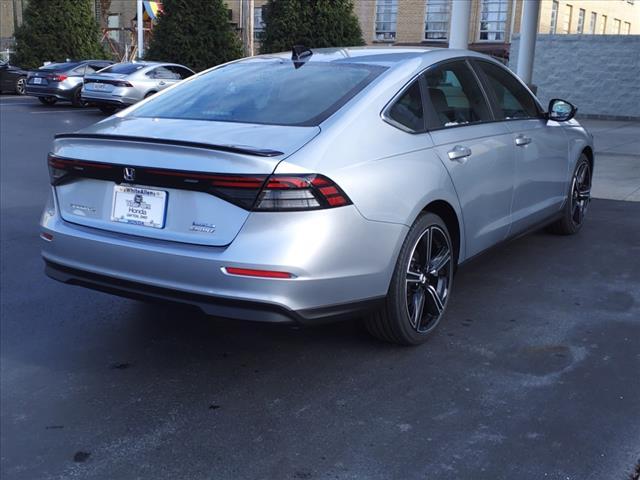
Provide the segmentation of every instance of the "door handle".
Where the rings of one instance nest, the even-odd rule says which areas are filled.
[[[451,161],[458,161],[464,163],[468,157],[472,155],[471,149],[467,147],[459,145],[456,145],[453,149],[448,152],[448,156]]]
[[[518,146],[524,146],[530,143],[531,143],[532,139],[523,135],[518,135],[517,137],[516,135],[515,144]]]

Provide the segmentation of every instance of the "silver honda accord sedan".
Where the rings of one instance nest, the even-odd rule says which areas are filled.
[[[196,306],[211,315],[250,320],[309,324],[351,316],[362,317],[373,336],[402,345],[422,343],[440,322],[451,299],[455,267],[493,246],[543,225],[560,234],[575,234],[582,226],[589,202],[593,157],[592,137],[574,120],[575,106],[555,98],[545,110],[527,87],[503,65],[482,54],[462,50],[367,47],[313,50],[294,48],[293,53],[259,56],[225,64],[194,76],[134,106],[77,133],[58,134],[48,159],[52,189],[41,222],[46,274],[60,281],[130,297],[180,302]]]

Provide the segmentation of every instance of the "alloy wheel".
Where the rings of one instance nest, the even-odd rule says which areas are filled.
[[[16,83],[16,93],[19,95],[25,95],[26,91],[26,80],[23,76],[23,78],[19,78]]]
[[[414,245],[406,271],[406,309],[413,329],[422,334],[429,332],[437,325],[444,312],[449,294],[453,270],[453,259],[451,245],[447,235],[440,227],[433,225],[425,230]]]
[[[576,226],[581,225],[586,214],[590,201],[591,179],[591,175],[589,163],[584,161],[577,169],[572,182],[571,203],[571,219]]]

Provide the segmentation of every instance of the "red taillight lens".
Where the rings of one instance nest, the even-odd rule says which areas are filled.
[[[133,86],[128,82],[126,81],[114,81],[113,84],[114,86],[119,87],[125,87],[129,88]]]
[[[47,77],[49,79],[48,80],[56,82],[61,82],[67,79],[68,77],[67,75],[59,74],[52,74]]]
[[[50,177],[50,184],[55,185],[62,183],[67,176],[83,176],[95,178],[101,178],[105,176],[105,173],[114,169],[112,165],[89,162],[85,162],[77,160],[67,159],[57,157],[53,154],[49,154],[48,159],[48,165]]]
[[[293,278],[293,275],[291,273],[278,271],[264,270],[251,269],[230,267],[225,267],[224,269],[229,275],[245,276],[267,278],[279,278],[284,279]]]
[[[254,210],[261,211],[290,211],[332,208],[351,204],[350,198],[332,181],[326,177],[316,174],[299,176],[281,175],[271,175],[258,197]]]

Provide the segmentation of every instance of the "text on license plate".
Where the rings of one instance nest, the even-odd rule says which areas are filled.
[[[36,77],[33,79],[33,83],[36,84],[40,84],[42,83],[42,79],[38,77]]]
[[[165,219],[167,192],[163,191],[125,185],[116,185],[114,188],[113,203],[111,217],[111,221],[157,228],[164,228]]]

